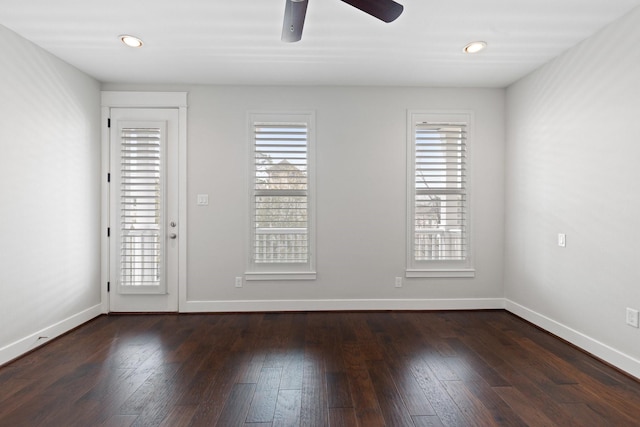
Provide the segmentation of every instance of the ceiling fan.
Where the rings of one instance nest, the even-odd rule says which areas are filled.
[[[281,39],[285,42],[295,42],[301,40],[308,0],[286,0],[285,12]],[[376,18],[388,23],[393,21],[401,15],[404,6],[392,0],[340,0]]]

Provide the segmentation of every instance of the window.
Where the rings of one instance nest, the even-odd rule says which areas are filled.
[[[247,280],[315,279],[314,254],[313,199],[312,149],[314,117],[312,113],[299,114],[250,114],[251,152],[251,199],[250,259]]]
[[[468,169],[469,164],[468,145],[471,122],[471,113],[453,113],[449,114],[409,112],[408,119],[409,147],[408,188],[409,212],[407,244],[407,277],[472,277],[474,273],[471,264],[469,217],[470,219]]]

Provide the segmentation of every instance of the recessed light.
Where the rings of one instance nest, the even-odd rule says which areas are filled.
[[[120,35],[119,37],[122,42],[126,45],[133,48],[137,48],[142,46],[143,44],[142,40],[137,37],[130,35]]]
[[[487,46],[487,43],[483,41],[476,41],[468,44],[463,48],[463,52],[471,54],[480,52],[482,50]]]

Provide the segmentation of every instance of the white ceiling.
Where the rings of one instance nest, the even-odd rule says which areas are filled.
[[[404,5],[404,13],[393,23],[385,24],[338,0],[309,0],[302,42],[289,44],[279,41],[286,0],[0,0],[0,23],[103,82],[136,83],[303,85],[377,85],[487,87],[505,87],[591,35],[640,4],[640,0],[396,0]],[[143,49],[130,49],[121,44],[117,36],[124,33],[137,35],[145,41]],[[480,54],[466,55],[461,52],[464,45],[473,40],[485,40],[489,47]]]

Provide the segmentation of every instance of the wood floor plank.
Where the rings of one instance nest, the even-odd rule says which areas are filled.
[[[465,344],[457,338],[447,340],[449,345],[455,352],[455,356],[446,359],[448,365],[453,371],[458,378],[465,382],[485,382],[491,386],[507,386],[511,384],[494,369],[485,362],[479,354]]]
[[[351,326],[351,328],[362,352],[365,356],[366,360],[382,360],[384,357],[384,349],[379,344],[374,334],[368,327],[366,314],[362,313],[354,313],[348,320]]]
[[[91,425],[100,424],[114,415],[112,414],[119,414],[119,410],[131,395],[148,379],[152,372],[146,369],[130,370],[125,370],[115,369],[110,375],[110,380],[104,382],[97,385],[73,404],[73,408],[77,418],[77,425]]]
[[[445,425],[465,425],[467,421],[449,395],[442,384],[437,378],[425,360],[414,360],[411,366],[411,370],[419,385],[423,390],[436,414]]]
[[[293,389],[298,390],[302,388],[304,361],[304,354],[303,350],[298,350],[296,344],[296,349],[292,350],[286,355],[284,364],[282,369],[282,373],[280,387],[282,389]]]
[[[0,425],[9,426],[17,426],[42,425],[45,419],[58,408],[61,403],[56,395],[43,394],[36,394],[33,399],[29,399],[20,405],[16,405],[9,408],[3,407],[0,411]]]
[[[195,376],[190,382],[188,386],[188,391],[185,391],[176,404],[183,405],[197,405],[202,403],[211,385],[223,369],[227,360],[231,356],[227,353],[221,353],[215,357],[211,357],[205,360]]]
[[[399,394],[400,395],[409,414],[413,416],[418,415],[435,415],[435,411],[429,402],[423,390],[419,385],[415,377],[411,372],[410,368],[411,360],[402,358],[404,359],[395,360],[388,363],[389,371],[393,379]]]
[[[520,395],[524,396],[531,406],[537,408],[537,410],[545,415],[559,425],[568,426],[576,425],[570,414],[563,410],[559,403],[554,400],[549,394],[545,392],[544,388],[541,388],[533,382],[521,383],[517,385],[517,389]]]
[[[483,403],[482,400],[478,399],[466,386],[462,381],[444,381],[443,385],[447,392],[463,414],[467,419],[469,425],[496,426],[500,425],[494,419],[491,413]]]
[[[249,423],[272,422],[273,421],[280,385],[282,372],[282,368],[268,368],[264,367],[255,388],[255,392],[253,396],[248,414],[245,421]]]
[[[188,427],[190,424],[197,407],[194,405],[174,405],[166,416],[159,425],[159,427]]]
[[[122,406],[119,412],[123,415],[140,415],[147,405],[158,399],[163,399],[167,391],[166,385],[172,382],[172,378],[180,368],[180,364],[170,364],[166,365],[162,365],[146,380]]]
[[[387,425],[396,426],[413,426],[413,422],[409,413],[397,389],[394,381],[385,361],[374,361],[370,362],[369,375],[371,378],[382,413]]]
[[[553,426],[557,425],[541,411],[539,407],[530,404],[530,400],[514,387],[495,387],[494,389],[508,405],[509,404],[522,420],[529,425],[534,426]]]
[[[450,358],[439,357],[437,358],[430,357],[425,359],[427,364],[435,375],[438,380],[443,381],[461,381],[461,378],[457,374],[455,370],[450,366],[449,362]]]
[[[326,382],[325,377],[324,364],[320,357],[311,349],[305,356],[303,371],[303,380],[301,392],[301,403],[300,426],[326,426],[328,422],[328,397],[326,394]]]
[[[239,426],[244,424],[256,386],[253,384],[239,383],[234,385],[223,409],[215,425],[221,427]]]
[[[227,358],[225,363],[219,369],[200,398],[200,402],[192,420],[192,426],[204,426],[208,427],[215,425],[225,404],[231,393],[242,368],[243,364],[250,360],[250,355],[244,353],[231,355]]]
[[[278,396],[279,388],[273,389],[256,390],[254,394],[246,420],[249,423],[253,423],[272,422],[274,415]]]
[[[576,424],[585,427],[599,427],[607,425],[607,420],[586,404],[578,403],[561,403],[560,406],[575,420]],[[632,426],[634,424],[629,423],[628,426]]]
[[[362,426],[384,426],[385,422],[376,395],[375,389],[370,379],[366,357],[366,353],[362,350],[359,342],[346,342],[342,347],[346,370],[351,390],[351,395],[357,421]]]
[[[466,382],[464,383],[469,392],[473,394],[477,400],[481,402],[484,406],[491,414],[495,422],[499,425],[506,425],[514,427],[525,427],[526,424],[517,414],[495,391],[491,386],[484,381],[478,381],[476,382]]]
[[[274,427],[284,427],[299,426],[301,422],[301,390],[280,390],[278,396],[276,408],[272,425]]]
[[[64,395],[66,399],[77,403],[72,407],[65,405],[59,405],[48,414],[44,421],[45,425],[55,425],[65,423],[77,423],[84,412],[83,410],[77,410],[81,406],[78,402],[83,395],[97,384],[104,380],[108,373],[101,371],[100,366],[95,364],[86,364],[81,366],[71,375],[67,375],[43,391],[44,394],[59,395]],[[86,410],[93,406],[89,406],[84,408]]]
[[[328,398],[328,408],[352,408],[353,404],[349,382],[346,372],[326,372],[326,379]]]
[[[129,427],[133,425],[137,418],[137,415],[115,415],[110,417],[101,424],[98,425],[101,427]]]
[[[248,427],[357,425],[361,427],[502,425],[515,426],[637,426],[640,415],[640,382],[503,310],[482,311],[418,312],[321,312],[113,315],[101,316],[0,369],[0,426],[196,426],[235,425]]]
[[[506,384],[495,384],[494,387],[504,387],[515,386],[522,384],[528,385],[532,381],[525,375],[525,371],[516,366],[513,366],[513,361],[509,359],[510,356],[502,351],[497,351],[494,349],[500,349],[501,344],[488,341],[479,331],[475,331],[474,335],[459,338],[464,344],[475,352],[483,363],[489,366],[495,372],[506,381]]]
[[[354,408],[331,408],[329,411],[329,425],[332,427],[358,427],[358,423]]]
[[[0,379],[0,384],[4,385],[0,390],[0,405],[3,405],[5,401],[16,396],[17,394],[22,392],[35,382],[37,380],[22,378],[10,378],[6,379]]]
[[[82,415],[79,425],[90,425],[93,423],[97,423],[110,417],[115,413],[120,413],[119,410],[125,403],[151,376],[155,371],[160,363],[161,355],[156,359],[149,359],[142,365],[136,369],[113,369],[110,375],[110,380],[103,382],[94,387],[77,401],[74,407],[88,408],[83,413],[77,411]]]
[[[441,421],[438,416],[416,416],[412,417],[415,427],[444,427],[444,425]]]
[[[256,383],[259,381],[260,375],[264,366],[264,361],[267,353],[260,351],[256,351],[252,353],[251,360],[245,364],[238,377],[238,383]]]
[[[165,358],[164,360],[170,361],[170,365],[178,365],[178,369],[175,374],[169,379],[167,379],[166,386],[154,393],[151,399],[144,407],[135,424],[140,425],[157,425],[164,420],[176,403],[184,393],[188,392],[190,383],[197,374],[200,367],[207,358],[211,356],[211,349],[198,343],[198,345],[191,347],[191,353],[180,357],[181,363],[175,361],[174,357]],[[184,348],[182,345],[177,348]]]
[[[543,389],[548,386],[558,384],[554,380],[548,362],[544,360],[544,355],[531,353],[522,348],[521,344],[512,338],[508,328],[505,333],[500,332],[501,325],[494,326],[495,322],[490,322],[493,330],[484,328],[475,332],[475,339],[464,339],[467,344],[473,346],[483,359],[511,385],[520,385],[524,388],[528,388],[533,384],[537,387]],[[575,383],[574,380],[565,383]]]

